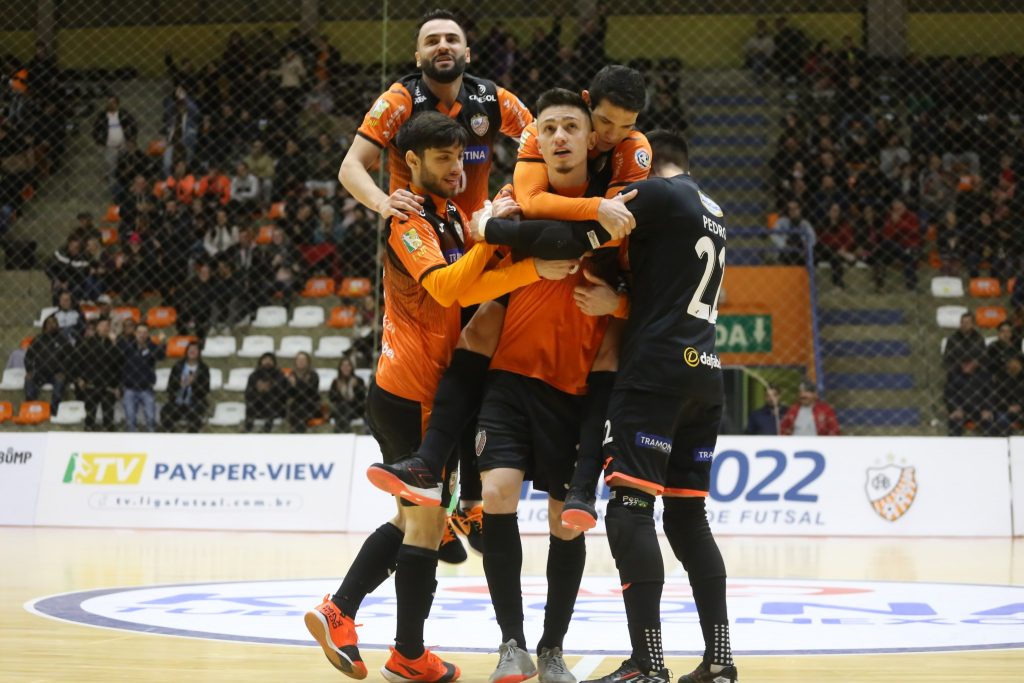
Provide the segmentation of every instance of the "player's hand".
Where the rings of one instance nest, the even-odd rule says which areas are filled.
[[[625,194],[619,194],[610,199],[602,199],[599,206],[597,220],[610,235],[613,240],[619,240],[628,235],[636,226],[636,220],[625,204],[638,194],[635,189]]]
[[[571,274],[577,272],[579,268],[579,261],[575,259],[563,260],[553,260],[535,259],[534,263],[538,274],[541,278],[551,280],[560,280]]]
[[[472,214],[469,227],[470,234],[475,242],[486,242],[485,230],[487,220],[492,217],[494,204],[489,200],[485,200],[484,205]]]
[[[522,212],[521,208],[512,197],[503,195],[496,198],[492,205],[492,216],[496,218],[512,218],[521,216]]]
[[[377,206],[376,211],[382,218],[395,217],[401,220],[408,218],[408,214],[418,214],[422,209],[422,205],[425,200],[422,196],[415,194],[408,190],[404,189],[399,189],[387,197]]]
[[[612,314],[618,308],[619,300],[619,294],[607,283],[584,268],[583,275],[590,285],[581,285],[574,288],[574,297],[576,304],[583,314],[590,316],[599,316]]]

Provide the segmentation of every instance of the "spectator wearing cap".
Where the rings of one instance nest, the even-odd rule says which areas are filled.
[[[103,431],[114,431],[114,408],[119,384],[121,356],[112,337],[110,319],[101,316],[95,323],[87,325],[84,339],[75,349],[73,356],[73,376],[77,395],[84,400],[86,414],[85,419],[85,431],[96,431],[97,410],[101,410]]]
[[[159,335],[156,342],[150,339],[148,326],[141,324],[135,328],[134,338],[129,341],[122,337],[119,343],[122,359],[121,371],[123,404],[128,432],[136,432],[137,412],[140,407],[143,411],[147,430],[153,432],[156,428],[156,407],[154,393],[156,378],[155,368],[156,362],[164,358],[163,334]]]
[[[799,384],[797,403],[790,407],[782,419],[780,425],[780,433],[784,435],[809,436],[839,436],[840,428],[834,409],[826,402],[819,398],[816,384],[805,380]]]
[[[51,315],[43,321],[42,333],[34,338],[25,355],[25,382],[24,387],[26,400],[33,401],[38,400],[39,392],[43,385],[50,383],[53,387],[51,397],[51,412],[55,414],[61,401],[67,378],[67,366],[72,347],[62,333],[56,315]]]
[[[761,407],[756,409],[749,414],[746,428],[743,433],[750,435],[779,435],[782,416],[787,414],[789,408],[781,403],[781,393],[778,386],[770,383],[765,390],[765,402]]]
[[[168,399],[161,412],[161,429],[168,432],[173,431],[176,424],[182,420],[186,423],[188,432],[195,433],[199,431],[207,411],[207,399],[210,389],[210,369],[201,359],[200,345],[196,342],[191,342],[187,347],[185,357],[175,363],[171,370],[167,387]]]

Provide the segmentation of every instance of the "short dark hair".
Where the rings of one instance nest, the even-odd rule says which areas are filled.
[[[403,124],[399,130],[395,140],[396,147],[403,156],[408,151],[413,151],[418,157],[422,157],[426,149],[450,147],[454,145],[465,147],[468,141],[468,133],[457,121],[437,111],[425,111],[416,114]]]
[[[681,134],[673,131],[658,129],[647,134],[647,138],[652,150],[652,169],[656,174],[663,164],[669,163],[673,164],[684,170],[689,170],[689,158],[687,142]]]
[[[536,104],[536,112],[538,117],[544,109],[554,106],[566,106],[578,108],[582,111],[589,125],[590,119],[590,110],[586,102],[580,94],[563,88],[552,88],[543,92],[539,97]]]
[[[647,95],[643,75],[635,69],[621,65],[606,65],[591,80],[588,90],[592,107],[596,107],[605,99],[614,105],[631,112],[641,112],[645,107]]]
[[[451,11],[441,8],[435,8],[424,13],[416,25],[414,39],[418,40],[420,32],[423,26],[430,21],[437,20],[449,20],[455,22],[465,36],[465,31],[459,18]]]

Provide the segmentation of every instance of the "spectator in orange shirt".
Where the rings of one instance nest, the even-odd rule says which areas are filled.
[[[231,180],[221,172],[220,167],[215,163],[211,163],[207,174],[202,177],[195,192],[196,196],[202,197],[209,203],[222,206],[226,206],[231,199]]]

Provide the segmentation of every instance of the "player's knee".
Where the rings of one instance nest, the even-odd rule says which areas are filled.
[[[435,507],[417,507],[406,509],[406,518],[404,544],[419,547],[436,549],[439,545],[443,534],[446,521],[445,509]]]
[[[491,301],[481,304],[469,323],[462,329],[457,347],[478,353],[489,357],[493,355],[497,348],[505,316],[505,307],[498,303]]]
[[[482,493],[485,511],[491,514],[507,514],[516,512],[518,505],[522,483],[522,477],[509,476],[507,470],[499,469],[482,472]]]
[[[708,523],[705,506],[705,499],[701,497],[670,497],[664,499],[663,528],[674,554],[684,567],[692,579],[726,575],[724,563]]]
[[[664,570],[653,517],[654,507],[654,496],[640,490],[622,487],[614,487],[610,498],[605,517],[605,523],[609,545],[623,583],[664,582]]]

